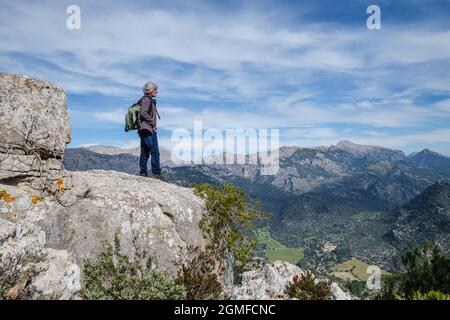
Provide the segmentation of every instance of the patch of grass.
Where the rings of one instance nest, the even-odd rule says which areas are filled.
[[[334,276],[345,281],[366,281],[371,275],[371,273],[367,273],[367,269],[369,265],[353,257],[352,259],[335,266],[331,270]],[[381,269],[381,275],[389,275],[389,273]]]
[[[359,221],[372,220],[379,218],[381,214],[381,212],[359,212],[351,217]]]
[[[269,250],[267,253],[267,257],[270,262],[272,262],[278,260],[285,261],[290,263],[295,264],[299,263],[304,257],[304,250],[302,249],[290,248],[285,248],[281,249]]]
[[[276,240],[272,238],[268,230],[266,229],[261,229],[258,234],[258,243],[266,245],[266,256],[269,262],[273,262],[277,260],[285,261],[290,263],[295,264],[299,263],[304,257],[304,250],[300,248],[289,248],[285,246]]]
[[[269,252],[269,250],[272,250],[287,248],[285,246],[278,241],[272,238],[268,230],[266,229],[261,229],[258,233],[258,237],[257,239],[259,244],[264,244]]]

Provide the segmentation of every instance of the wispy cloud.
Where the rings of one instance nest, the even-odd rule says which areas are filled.
[[[319,17],[316,3],[304,1],[297,3],[273,1],[235,2],[231,5],[205,1],[198,1],[187,4],[181,1],[161,2],[107,2],[78,1],[82,15],[82,30],[72,31],[65,28],[66,8],[70,3],[49,1],[34,3],[22,1],[10,2],[3,1],[0,16],[0,68],[7,71],[25,73],[50,80],[65,88],[74,96],[70,106],[75,128],[94,126],[115,126],[121,130],[126,106],[120,104],[92,103],[89,110],[77,108],[77,98],[98,95],[113,97],[130,102],[140,94],[142,84],[150,78],[160,85],[160,108],[163,118],[159,125],[163,129],[191,128],[195,120],[203,120],[206,128],[248,127],[265,128],[284,128],[285,140],[292,140],[290,134],[298,134],[297,142],[305,144],[331,142],[342,137],[401,147],[414,143],[417,148],[431,142],[445,143],[450,114],[449,109],[450,79],[450,25],[437,14],[430,20],[432,4],[427,2],[422,16],[414,15],[421,20],[404,22],[394,17],[407,8],[406,2],[398,2],[397,12],[387,11],[395,4],[381,1],[383,13],[394,18],[383,24],[383,30],[370,31],[365,28],[365,9],[360,0],[343,4],[360,11],[356,22],[333,16]],[[118,136],[117,141],[126,141],[126,136]],[[440,147],[441,151],[450,152],[450,147]],[[386,136],[384,131],[399,130]],[[100,141],[99,136],[92,136],[93,141]]]

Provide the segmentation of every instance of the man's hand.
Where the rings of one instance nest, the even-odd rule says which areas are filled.
[[[156,133],[157,132],[157,128],[155,127],[152,128],[153,133]]]

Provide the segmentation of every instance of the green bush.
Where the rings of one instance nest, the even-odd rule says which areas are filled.
[[[435,291],[434,290],[424,294],[417,292],[415,293],[412,298],[414,300],[450,300],[450,295],[442,293],[443,292]]]
[[[366,286],[366,282],[362,281],[352,280],[354,281],[346,282],[345,285],[350,292],[354,295],[359,297],[360,296],[367,290]]]
[[[186,298],[185,288],[181,285],[177,284],[166,272],[152,269],[153,259],[145,252],[136,250],[136,256],[134,260],[130,260],[128,256],[121,254],[119,249],[120,245],[120,239],[116,236],[113,246],[105,243],[103,251],[99,255],[97,261],[86,261],[83,270],[83,286],[81,291],[81,295],[84,299],[109,300],[147,300],[182,299]]]
[[[389,300],[394,299],[412,299],[415,297],[421,297],[433,291],[437,291],[446,295],[450,294],[450,258],[442,254],[439,247],[430,243],[426,243],[422,248],[417,248],[405,253],[402,258],[403,266],[404,270],[386,278],[385,284],[377,298]]]
[[[327,300],[330,296],[330,286],[327,282],[323,282],[315,283],[315,279],[312,273],[307,272],[307,274],[301,277],[297,276],[298,275],[294,276],[293,281],[289,284],[287,288],[287,292],[290,298],[295,298],[301,300]]]
[[[175,281],[176,283],[185,287],[187,295],[187,299],[192,300],[198,300],[217,299],[221,297],[223,290],[222,284],[218,281],[218,277],[216,267],[216,260],[205,251],[201,251],[197,248],[191,248],[190,253],[193,258],[186,263],[181,263],[181,268],[178,276]]]
[[[213,186],[206,184],[194,185],[197,194],[206,200],[207,215],[203,217],[200,223],[200,227],[206,237],[210,240],[207,251],[214,255],[218,261],[232,257],[234,264],[245,267],[254,255],[257,242],[255,231],[259,223],[268,218],[268,214],[260,210],[260,202],[251,199],[247,199],[244,191],[236,187],[229,184],[225,184],[220,186]]]

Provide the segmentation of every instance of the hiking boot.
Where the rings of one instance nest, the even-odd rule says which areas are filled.
[[[152,178],[157,179],[161,181],[164,181],[165,183],[166,179],[160,174],[154,174],[153,173]]]
[[[144,177],[149,177],[148,174],[140,173],[139,172],[139,176]]]

